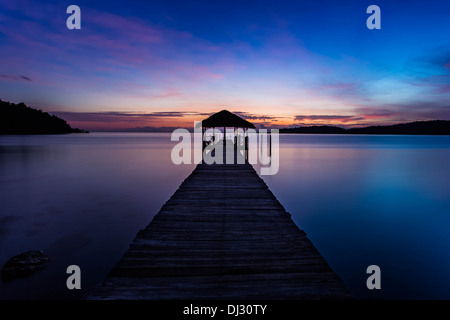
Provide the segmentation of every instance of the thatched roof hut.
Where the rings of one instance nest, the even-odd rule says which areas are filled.
[[[214,114],[207,118],[208,119],[203,120],[201,124],[203,128],[225,127],[244,128],[256,128],[253,124],[246,120],[232,113],[227,110],[223,110],[219,112]]]

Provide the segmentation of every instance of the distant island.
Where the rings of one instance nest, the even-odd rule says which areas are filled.
[[[280,129],[280,133],[305,134],[384,134],[393,135],[397,134],[410,135],[450,135],[450,121],[444,120],[432,120],[430,121],[418,121],[414,122],[383,126],[373,126],[357,128],[351,128],[347,129],[333,126],[315,126],[288,128]]]
[[[325,125],[317,126],[305,126],[290,128],[283,128],[279,129],[279,133],[290,134],[376,134],[399,135],[450,135],[450,121],[444,120],[433,120],[429,121],[419,121],[394,125],[378,126],[372,126],[346,129],[341,127]],[[107,130],[100,130],[104,132],[173,132],[177,127],[146,127],[141,127]],[[186,128],[188,131],[193,132],[193,128]]]
[[[15,134],[19,135],[30,134],[56,134],[79,133],[87,133],[87,131],[73,128],[64,120],[48,113],[27,106],[23,103],[16,104],[0,100],[0,134],[5,135],[10,135]]]

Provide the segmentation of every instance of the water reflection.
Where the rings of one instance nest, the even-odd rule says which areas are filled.
[[[450,298],[450,280],[448,275],[449,263],[450,236],[446,229],[450,222],[450,165],[450,137],[440,136],[327,136],[312,135],[290,136],[283,135],[281,139],[280,171],[277,175],[264,177],[269,186],[299,226],[306,231],[309,237],[335,270],[339,273],[353,293],[360,298],[437,299]],[[366,269],[370,264],[379,264],[383,273],[383,287],[379,292],[370,291],[365,287]]]
[[[0,219],[3,223],[0,229],[0,265],[17,253],[29,250],[42,250],[49,254],[50,260],[48,266],[31,277],[0,284],[0,298],[77,298],[85,296],[105,275],[126,249],[138,230],[146,226],[182,181],[192,170],[193,166],[175,166],[170,161],[170,137],[166,134],[93,134],[85,135],[39,136],[0,136]],[[83,286],[81,291],[68,291],[65,287],[65,268],[71,264],[79,264],[83,273]]]
[[[370,136],[328,135],[280,135],[280,166],[277,175],[262,177],[299,226],[308,236],[357,298],[418,298],[449,299],[450,237],[447,228],[450,223],[450,136]],[[126,249],[138,230],[146,226],[195,165],[173,165],[170,159],[171,148],[176,143],[170,141],[170,134],[107,134],[93,133],[86,135],[41,136],[0,136],[0,265],[12,256],[27,250],[43,250],[50,256],[49,266],[28,278],[0,283],[0,298],[83,298],[106,274]],[[65,268],[71,264],[80,265],[83,275],[82,291],[68,291],[65,286]],[[382,272],[382,290],[370,291],[365,287],[366,267],[372,264],[380,265]]]

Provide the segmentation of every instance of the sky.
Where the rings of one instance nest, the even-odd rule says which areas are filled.
[[[391,124],[433,119],[450,120],[450,2],[446,0],[408,1],[353,0],[279,1],[158,1],[62,1],[0,0],[0,100],[21,103],[58,115],[75,127],[91,130],[106,130],[149,126],[156,127],[192,127],[193,123],[223,109],[235,112],[260,127],[276,128],[309,125],[334,125],[344,127]],[[81,29],[69,30],[65,24],[70,15],[65,11],[69,5],[78,5],[81,10]],[[366,22],[370,15],[366,11],[368,6],[374,4],[381,8],[381,29],[367,29]]]

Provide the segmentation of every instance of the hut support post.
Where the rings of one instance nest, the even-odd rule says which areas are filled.
[[[249,150],[248,141],[249,143],[248,138],[248,128],[245,128],[244,131],[244,148],[245,158],[247,162],[248,160],[248,148]]]
[[[269,136],[269,157],[271,157],[272,153],[272,134],[270,131]]]
[[[224,127],[223,130],[223,159],[224,159],[223,163],[226,163],[226,155],[227,157],[226,153],[227,149],[226,151],[226,127]]]

